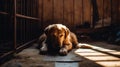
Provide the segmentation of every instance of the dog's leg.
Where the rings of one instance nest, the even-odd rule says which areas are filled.
[[[77,37],[74,33],[71,32],[71,41],[74,49],[75,48],[80,48],[80,47]]]
[[[60,49],[59,54],[63,56],[67,55],[68,53],[72,48],[72,43],[67,43],[69,44],[64,44],[64,46]]]
[[[40,49],[40,54],[46,54],[48,50],[47,45],[47,44],[43,42],[42,45],[42,47]]]

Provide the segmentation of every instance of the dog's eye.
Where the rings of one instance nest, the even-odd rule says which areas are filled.
[[[61,38],[63,35],[60,35]]]

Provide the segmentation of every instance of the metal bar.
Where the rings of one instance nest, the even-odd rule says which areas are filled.
[[[117,22],[119,22],[119,17],[120,9],[119,4],[119,0],[116,1],[118,1],[117,4]]]
[[[23,32],[23,39],[22,44],[25,43],[26,37],[26,19],[22,19],[23,21],[22,20],[23,25],[22,26],[24,30],[20,32]],[[24,13],[25,13],[25,12],[24,11]]]
[[[26,7],[27,14],[26,12],[27,16],[29,16],[29,1],[27,0],[26,5],[27,9]]]
[[[23,4],[22,5],[22,0],[20,0],[21,5],[20,3],[21,10],[20,8],[20,14],[23,14],[22,8]]]
[[[4,53],[4,54],[0,56],[0,60],[1,59],[10,54],[14,53],[14,51],[10,51],[6,53]]]
[[[20,30],[22,30],[23,26],[22,28],[23,24],[22,21],[24,21],[20,19],[19,21],[20,23],[19,24],[20,28],[19,32],[20,32],[20,37],[19,35],[21,41],[22,39],[23,41],[23,34]]]
[[[17,17],[28,19],[35,20],[40,20],[38,18],[27,16],[19,14],[16,14]]]
[[[31,5],[31,7],[29,8],[31,8],[30,12],[30,16],[34,16],[31,14],[35,14],[33,12],[33,5]],[[30,3],[33,4],[33,0],[31,0]]]
[[[35,8],[36,10],[35,5],[35,0],[32,0],[32,4],[33,2],[32,7],[32,12],[31,14],[34,18],[35,16]],[[33,9],[34,7],[34,11]]]
[[[120,0],[118,0],[118,22],[120,22]]]
[[[16,0],[14,0],[13,7],[13,16],[14,28],[14,48],[15,52],[16,50],[17,44],[16,46],[17,42],[16,44],[17,38],[17,28],[16,15]]]
[[[0,10],[0,14],[8,15],[8,13],[6,12],[1,12]]]
[[[102,27],[104,27],[104,0],[102,0],[103,2],[102,1],[103,5],[102,9],[103,7],[102,11],[103,9],[102,21]]]
[[[35,39],[32,40],[16,48],[18,50],[26,46],[31,43],[35,42],[37,40]]]
[[[111,25],[112,27],[113,17],[112,13],[113,15],[112,10],[112,0],[110,0],[111,5],[110,3],[111,7]]]
[[[25,6],[26,8],[25,4],[25,0],[23,0],[22,4],[23,2],[22,12],[23,10],[23,15],[27,16],[26,15],[25,9],[26,10]]]
[[[25,26],[26,30],[27,31],[23,31],[26,32],[25,34],[29,35],[27,36],[26,37],[27,40],[31,38],[29,37],[31,32],[29,34],[28,31],[29,33],[28,27],[30,30],[31,28],[29,28],[28,23],[29,24],[30,23],[29,20],[26,20],[25,22],[26,26],[25,24],[26,28]],[[30,12],[28,10],[29,6],[28,5],[29,1],[27,0],[26,3],[26,15],[29,16],[28,12]],[[34,3],[33,2],[33,4],[34,4]]]
[[[22,19],[23,21],[22,20],[23,25],[22,26],[24,30],[20,32],[23,32],[23,39],[22,44],[25,43],[26,37],[26,19]],[[27,16],[26,14],[26,10],[25,12],[26,9],[26,6],[25,5],[26,1],[24,0],[23,0],[22,4],[23,2],[23,15]]]
[[[35,13],[36,9],[36,2],[35,4],[36,0],[32,0],[33,2],[32,1],[33,5],[32,3],[33,6],[32,11],[33,11],[32,16],[35,17],[36,17],[36,11]],[[33,9],[34,9],[35,10],[33,10]]]
[[[31,3],[34,3],[31,5],[31,13],[30,14],[31,14],[31,16],[35,16],[34,10],[32,10],[32,9],[34,9],[34,5],[35,5],[35,3],[34,0],[31,0]],[[31,26],[31,24],[29,24],[29,28],[30,28],[29,32],[33,32],[33,30],[32,29],[33,27]],[[29,33],[30,36],[32,36],[32,34],[31,33]],[[29,37],[31,39],[32,37]],[[36,9],[36,8],[35,8]],[[32,21],[31,22],[32,22]]]
[[[36,4],[36,8],[37,8],[41,7],[39,5],[39,0],[36,0],[37,6]],[[38,15],[39,12],[39,9],[36,9],[36,17],[39,17],[39,13]]]
[[[8,3],[6,0],[4,0],[4,4],[7,4],[7,5],[4,5],[4,11],[8,11],[7,7],[8,5]],[[9,7],[10,7],[10,6],[9,5]]]
[[[30,5],[30,16],[33,16],[31,15],[32,11],[32,5]],[[30,0],[30,4],[32,4],[32,0]]]
[[[33,33],[31,29],[32,27],[31,26],[31,22],[32,22],[34,21],[26,20],[26,36],[28,33],[28,36],[26,37],[27,41],[32,39],[33,36],[30,34]]]
[[[40,6],[42,11],[41,12],[41,22],[42,30],[44,26],[43,27],[44,23],[43,25],[44,20],[43,15],[44,17],[44,2],[43,1],[45,0],[42,0],[42,5]]]

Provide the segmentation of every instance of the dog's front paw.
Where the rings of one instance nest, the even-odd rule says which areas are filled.
[[[59,54],[62,56],[64,56],[68,54],[68,53],[67,49],[63,48],[61,50],[60,48]]]
[[[40,48],[40,54],[44,54],[43,55],[47,53],[48,50],[47,47],[44,47]]]

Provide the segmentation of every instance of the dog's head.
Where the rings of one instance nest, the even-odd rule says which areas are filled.
[[[70,31],[66,26],[65,26],[61,24],[51,24],[53,25],[49,25],[49,26],[44,29],[46,30],[44,30],[47,37],[47,42],[50,44],[47,46],[51,46],[53,48],[59,48],[63,46],[63,42],[70,34],[69,35]]]

